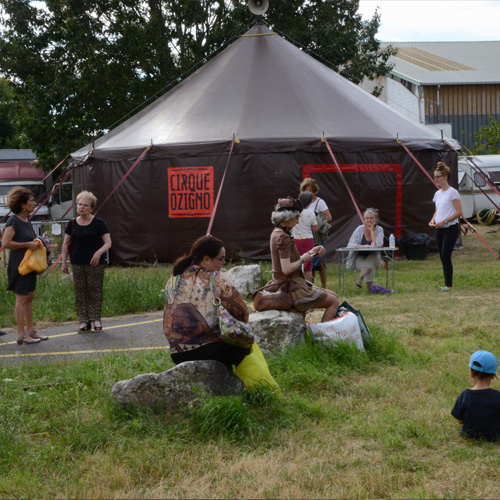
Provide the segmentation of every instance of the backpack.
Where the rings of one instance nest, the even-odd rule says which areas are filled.
[[[316,210],[319,200],[318,200],[315,207],[314,212],[315,213],[318,225],[318,230],[314,234],[315,245],[320,245],[328,239],[329,233],[331,227],[327,220],[326,216],[321,212],[317,212]]]

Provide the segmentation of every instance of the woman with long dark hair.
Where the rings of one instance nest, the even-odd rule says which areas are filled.
[[[440,188],[435,194],[433,200],[435,204],[436,210],[429,224],[432,227],[436,227],[436,241],[443,268],[444,278],[444,287],[440,287],[442,291],[449,291],[453,285],[453,267],[451,257],[456,241],[460,233],[460,226],[459,222],[462,211],[461,199],[457,190],[449,185],[448,180],[450,172],[450,168],[442,162],[438,162],[434,174],[434,179]]]
[[[237,365],[251,352],[251,348],[244,348],[228,344],[222,340],[218,322],[217,308],[214,302],[213,286],[222,304],[232,316],[241,321],[248,321],[248,309],[243,299],[226,275],[221,270],[225,262],[225,249],[222,241],[212,236],[204,236],[195,241],[189,253],[182,256],[174,263],[172,276],[166,286],[166,301],[164,315],[164,332],[169,342],[171,358],[177,364],[187,361],[200,360],[214,360],[222,362],[227,366]]]

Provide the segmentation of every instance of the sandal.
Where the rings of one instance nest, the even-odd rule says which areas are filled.
[[[29,332],[29,336],[34,339],[37,340],[44,341],[50,339],[48,338],[50,337],[46,336],[39,335],[37,331],[35,330],[36,331]]]
[[[77,328],[77,333],[83,333],[91,330],[91,321],[85,323],[81,323],[78,329]]]
[[[355,283],[356,286],[360,288],[362,288],[363,276],[360,276]]]
[[[29,334],[25,334],[24,336],[18,336],[16,340],[17,344],[22,345],[23,343],[26,344],[35,344],[40,342],[41,341],[40,339],[36,339],[26,340],[27,337],[30,337]]]
[[[99,321],[94,321],[94,331],[102,331],[103,328],[102,325],[101,321],[97,320]],[[98,325],[95,324],[98,323]]]

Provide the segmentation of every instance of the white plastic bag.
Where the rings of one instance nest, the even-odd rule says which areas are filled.
[[[358,348],[361,352],[365,351],[357,316],[351,312],[346,312],[346,313],[327,322],[321,323],[314,323],[308,324],[308,331],[314,339],[322,341],[332,341],[330,342],[346,341],[355,343]]]

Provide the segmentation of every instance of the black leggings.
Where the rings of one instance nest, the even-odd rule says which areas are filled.
[[[171,353],[171,357],[175,364],[179,364],[186,361],[205,360],[215,360],[221,362],[227,366],[232,365],[238,365],[251,351],[251,347],[245,348],[230,345],[223,341],[217,341],[211,343],[205,344],[195,349],[187,351],[175,353]]]
[[[455,244],[460,232],[460,223],[456,223],[444,228],[436,228],[436,241],[440,257],[442,262],[445,284],[448,288],[453,286],[453,267],[451,259],[452,252]]]

